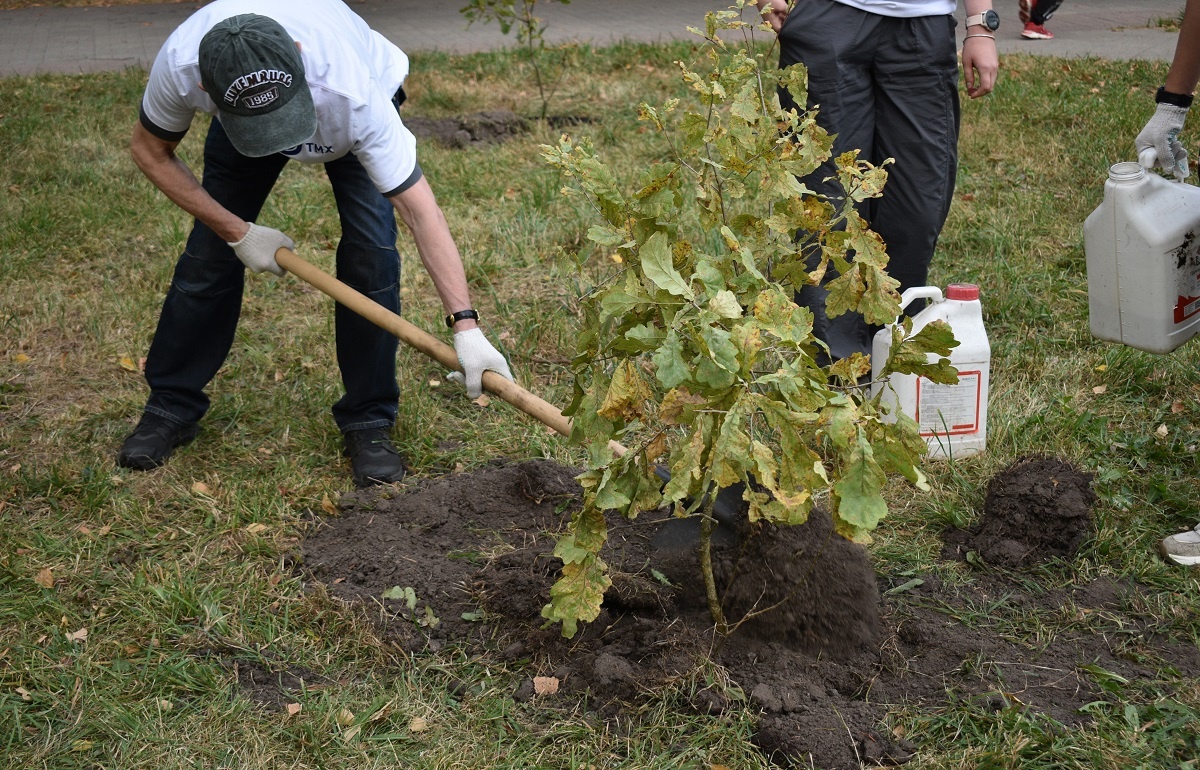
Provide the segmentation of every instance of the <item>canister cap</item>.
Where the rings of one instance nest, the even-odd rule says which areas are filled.
[[[951,284],[947,286],[946,295],[946,299],[951,300],[970,301],[979,299],[980,295],[979,287],[974,284]]]

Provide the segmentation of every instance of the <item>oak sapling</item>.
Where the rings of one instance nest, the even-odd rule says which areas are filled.
[[[888,474],[899,474],[919,488],[928,489],[919,465],[925,447],[911,418],[884,421],[878,399],[867,398],[858,380],[871,372],[869,357],[858,355],[821,368],[811,312],[793,302],[797,285],[820,281],[832,267],[827,307],[830,317],[857,310],[873,325],[894,322],[899,315],[898,283],[886,274],[886,246],[858,214],[856,204],[882,194],[887,171],[847,153],[835,159],[844,198],[817,196],[797,181],[831,156],[832,139],[810,114],[781,109],[776,89],[787,89],[797,104],[806,104],[807,75],[801,66],[781,70],[765,63],[771,54],[753,41],[762,20],[743,21],[755,7],[740,0],[730,10],[707,13],[700,62],[678,65],[691,96],[640,108],[640,118],[656,128],[669,146],[669,160],[655,163],[628,192],[586,139],[542,147],[545,159],[572,181],[565,193],[582,197],[597,213],[587,236],[614,271],[580,297],[584,318],[573,366],[575,397],[565,413],[573,417],[573,440],[585,447],[584,504],[555,549],[564,566],[542,615],[573,637],[579,622],[596,619],[609,580],[600,553],[606,538],[605,510],[616,510],[629,517],[670,504],[678,516],[701,516],[700,561],[711,613],[719,633],[737,627],[725,619],[711,567],[711,490],[742,482],[750,521],[794,526],[806,521],[815,503],[829,509],[839,535],[865,542],[887,512],[882,490]],[[933,323],[912,336],[910,322],[899,323],[884,374],[916,371],[941,383],[957,381],[946,357],[956,342],[945,323]],[[612,438],[632,449],[619,459],[608,447]],[[662,462],[672,476],[665,487],[653,471]],[[814,270],[804,269],[809,253],[819,256]]]
[[[548,53],[544,35],[547,25],[534,14],[537,0],[472,0],[459,11],[472,23],[496,21],[503,35],[508,35],[515,27],[517,43],[527,51],[533,69],[540,100],[540,119],[546,120],[549,104],[565,72],[565,63],[561,56],[557,59]],[[564,4],[569,4],[570,0],[552,0]]]

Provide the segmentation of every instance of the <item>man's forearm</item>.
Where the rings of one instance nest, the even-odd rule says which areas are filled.
[[[1187,0],[1183,20],[1177,41],[1175,54],[1164,85],[1167,91],[1178,94],[1189,95],[1193,93],[1200,78],[1200,0]]]
[[[131,154],[135,163],[147,178],[176,205],[206,225],[227,242],[237,242],[246,234],[248,227],[246,222],[223,207],[207,193],[191,171],[174,153],[174,145],[156,138],[137,123],[131,142]]]

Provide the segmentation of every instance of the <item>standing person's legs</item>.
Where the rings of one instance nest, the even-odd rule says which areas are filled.
[[[828,0],[807,0],[797,3],[780,32],[780,67],[802,62],[808,70],[808,103],[797,108],[818,109],[817,123],[835,137],[832,157],[814,172],[801,180],[810,190],[833,198],[843,198],[845,193],[837,179],[834,158],[846,151],[858,149],[865,160],[873,156],[877,121],[874,84],[871,73],[875,47],[880,37],[877,31],[886,18]],[[828,346],[833,360],[850,356],[853,352],[870,353],[870,330],[860,314],[851,312],[829,319],[825,307],[827,292],[823,287],[805,285],[797,291],[797,303],[811,310],[814,316],[814,335]],[[779,95],[784,108],[797,107],[785,91]],[[809,269],[815,268],[819,255],[814,253],[809,259]],[[805,233],[796,236],[803,242]],[[826,282],[836,276],[826,275]]]
[[[953,17],[946,16],[890,20],[891,33],[882,36],[876,59],[876,140],[871,163],[894,157],[882,197],[871,200],[869,219],[872,229],[884,239],[889,256],[888,273],[900,282],[900,291],[927,284],[928,270],[941,231],[948,214],[955,186],[960,109],[957,86],[958,70]],[[910,306],[910,315],[921,308]]]
[[[400,313],[399,289],[400,259],[395,245],[398,233],[394,209],[389,201],[378,191],[360,162],[352,154],[326,164],[338,208],[342,232],[336,255],[336,269],[338,278],[389,310]],[[392,427],[396,419],[399,390],[396,377],[397,338],[338,303],[335,310],[337,356],[346,393],[332,408],[335,421],[342,432],[372,428]]]
[[[1043,25],[1062,4],[1062,0],[1037,0],[1033,5],[1029,13],[1030,19],[1034,24]]]

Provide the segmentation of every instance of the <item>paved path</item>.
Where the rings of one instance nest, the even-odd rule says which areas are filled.
[[[118,70],[131,66],[148,67],[169,32],[203,3],[184,2],[164,4],[77,8],[42,7],[0,10],[0,77],[41,73],[83,73]],[[1015,0],[995,0],[1003,21],[998,37],[1001,53],[1019,52],[1069,57],[1170,60],[1176,36],[1155,26],[1156,19],[1177,17],[1184,0],[1067,0],[1046,26],[1056,35],[1050,42],[1021,40]],[[686,25],[702,26],[705,11],[728,6],[721,0],[574,0],[568,5],[542,0],[537,11],[548,23],[546,37],[549,42],[580,41],[602,44],[623,41],[657,41],[688,36]],[[349,5],[375,28],[408,52],[436,49],[463,53],[514,45],[514,38],[501,35],[495,24],[469,26],[455,8],[463,2],[420,0],[349,0]]]

